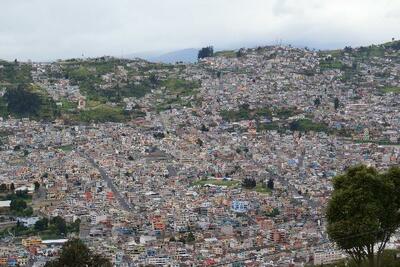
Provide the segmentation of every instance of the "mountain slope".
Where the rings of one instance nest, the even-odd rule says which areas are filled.
[[[193,63],[197,61],[197,59],[198,49],[192,48],[180,50],[175,51],[166,53],[148,52],[150,53],[139,53],[128,55],[128,58],[138,58],[136,57],[142,58],[151,62],[171,63],[175,63],[176,62],[181,61],[185,63]]]

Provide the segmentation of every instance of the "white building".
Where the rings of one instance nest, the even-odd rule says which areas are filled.
[[[345,258],[345,257],[340,251],[334,250],[319,250],[314,252],[314,265],[318,266],[324,264],[328,264],[333,263]]]

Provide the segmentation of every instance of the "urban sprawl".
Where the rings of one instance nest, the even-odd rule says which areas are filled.
[[[180,63],[172,64],[152,63],[138,59],[130,60],[108,57],[59,61],[51,63],[0,62],[0,72],[27,70],[29,90],[55,105],[41,102],[41,111],[34,116],[14,116],[11,111],[0,118],[0,266],[42,266],[48,261],[56,258],[64,242],[75,237],[84,241],[90,249],[108,258],[116,266],[298,266],[329,263],[347,256],[331,243],[326,233],[325,207],[333,189],[331,179],[349,167],[359,164],[370,165],[383,170],[400,163],[400,51],[390,44],[385,45],[322,51],[284,46],[271,46],[218,52],[193,64]],[[13,82],[4,80],[0,78],[0,97],[4,109],[10,109],[5,100]],[[400,247],[399,236],[394,235],[388,247]],[[45,104],[53,108],[49,114],[43,115]],[[22,207],[11,205],[22,199],[27,205]]]

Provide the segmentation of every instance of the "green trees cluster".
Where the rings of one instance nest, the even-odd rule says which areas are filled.
[[[321,101],[320,97],[318,97],[314,99],[314,104],[317,108],[321,105]]]
[[[66,236],[67,234],[72,232],[79,233],[80,225],[81,222],[80,219],[74,220],[76,221],[68,225],[66,222],[63,217],[57,216],[55,217],[54,217],[49,220],[47,218],[43,218],[36,222],[34,228],[37,232],[43,232],[44,234],[48,234],[51,236]]]
[[[394,39],[391,43],[385,44],[385,48],[386,47],[396,50],[400,50],[400,41],[394,41]]]
[[[24,84],[20,83],[16,87],[8,88],[1,101],[4,102],[4,107],[0,107],[1,115],[12,115],[18,117],[27,117],[46,120],[51,120],[61,115],[60,111],[53,100],[46,95],[35,91],[32,85]]]
[[[24,196],[17,196],[16,194],[12,194],[11,197],[10,210],[12,215],[18,216],[22,216],[27,217],[32,215],[33,214],[33,210],[32,207],[29,206],[24,198]]]
[[[3,184],[0,184],[0,191],[1,193],[8,192],[9,192],[9,189],[5,183],[1,183]]]
[[[270,212],[266,212],[265,216],[266,215],[268,217],[275,217],[279,215],[280,213],[279,209],[277,208],[273,208]]]
[[[236,57],[238,57],[239,58],[244,56],[246,52],[245,48],[240,48],[236,53]]]
[[[274,179],[270,178],[267,183],[267,188],[271,190],[274,190]]]
[[[214,51],[213,46],[207,46],[209,47],[205,47],[200,50],[199,49],[198,55],[198,59],[200,59],[208,57],[212,57],[214,55]]]
[[[39,231],[43,231],[47,229],[48,228],[49,220],[47,218],[43,218],[39,220],[35,223],[34,228],[35,230],[41,232]]]
[[[27,204],[24,200],[20,199],[15,199],[11,201],[10,208],[13,211],[23,211],[26,207],[27,209]]]
[[[0,80],[3,82],[15,85],[18,84],[27,84],[31,82],[32,82],[31,71],[32,68],[30,64],[26,64],[17,62],[8,62],[0,60],[0,65],[4,66],[0,70]]]
[[[289,124],[289,129],[292,131],[296,131],[305,132],[309,131],[322,132],[329,132],[329,128],[324,124],[315,122],[309,119],[300,119],[294,121]]]
[[[335,110],[339,110],[338,109],[340,106],[340,102],[338,98],[336,97],[335,96],[334,102],[334,106]]]
[[[102,256],[98,254],[93,253],[80,239],[73,239],[66,242],[63,246],[58,259],[51,261],[46,263],[45,267],[75,267],[79,266],[96,267],[111,267],[112,265],[110,261]]]
[[[379,172],[374,168],[361,165],[349,169],[342,175],[335,177],[333,181],[334,190],[331,198],[329,202],[326,215],[328,223],[327,229],[330,239],[334,241],[340,248],[348,253],[359,267],[366,259],[370,266],[381,266],[381,257],[387,243],[392,235],[400,226],[400,168],[393,167],[384,172]]]
[[[39,112],[41,104],[41,98],[36,94],[31,92],[27,89],[27,85],[20,84],[14,89],[10,89],[5,93],[4,97],[7,103],[8,110],[12,113],[21,116],[37,116]]]
[[[257,185],[257,183],[255,179],[253,178],[245,178],[242,182],[242,187],[243,187],[247,189],[251,189],[256,187]]]
[[[178,241],[183,243],[184,244],[191,244],[195,242],[196,240],[196,239],[193,233],[191,231],[185,235],[181,235],[179,239],[178,240]],[[175,237],[171,237],[170,241],[172,242],[176,242],[177,240],[176,241]]]
[[[79,233],[80,227],[80,223],[81,223],[80,219],[75,220],[75,222],[68,224],[66,222],[62,217],[57,216],[49,219],[44,217],[40,219],[31,227],[25,227],[22,223],[18,221],[17,225],[9,229],[6,229],[5,229],[4,233],[8,233],[10,231],[16,236],[25,236],[40,235],[44,239],[64,238],[70,233]],[[1,230],[0,235],[1,237]]]
[[[62,217],[58,216],[57,216],[53,218],[52,218],[50,222],[55,228],[58,234],[64,236],[67,234],[67,226],[66,222]]]

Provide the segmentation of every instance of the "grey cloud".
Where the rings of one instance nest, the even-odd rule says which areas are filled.
[[[148,51],[164,51],[195,47],[212,44],[217,48],[248,46],[266,44],[272,44],[281,39],[285,42],[295,45],[305,45],[318,48],[334,48],[349,45],[362,45],[383,42],[399,35],[398,28],[400,17],[396,15],[400,9],[400,1],[387,0],[206,0],[0,0],[0,58],[10,59],[14,58],[40,60],[74,57],[80,56],[83,52],[86,56],[117,55]]]

